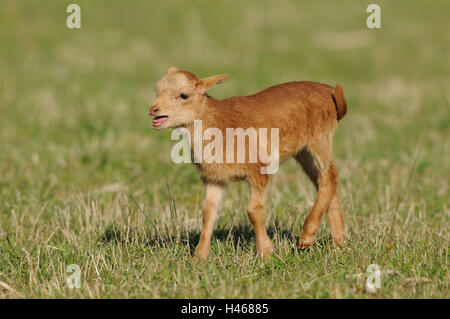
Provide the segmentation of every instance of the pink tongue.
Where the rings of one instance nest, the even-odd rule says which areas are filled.
[[[161,124],[168,119],[166,118],[168,117],[164,117],[162,118],[154,119],[152,120],[152,124],[156,125]]]

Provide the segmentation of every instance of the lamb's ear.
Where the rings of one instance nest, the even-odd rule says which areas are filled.
[[[172,66],[168,68],[167,73],[168,74],[178,71],[178,69],[174,66]]]
[[[226,74],[221,74],[219,75],[213,76],[201,79],[200,80],[197,86],[197,90],[200,94],[204,94],[214,85],[222,83],[229,79],[229,76]]]

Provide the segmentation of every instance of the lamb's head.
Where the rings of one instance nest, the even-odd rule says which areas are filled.
[[[174,67],[170,67],[165,75],[158,82],[156,86],[156,98],[154,103],[150,109],[149,115],[154,117],[152,121],[153,128],[158,129],[181,127],[191,124],[194,120],[198,119],[202,109],[205,105],[206,91],[214,85],[221,83],[228,79],[228,75],[223,74],[201,79],[189,72],[185,71],[181,71]]]

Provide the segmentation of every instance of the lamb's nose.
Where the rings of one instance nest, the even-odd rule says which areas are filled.
[[[157,114],[158,111],[159,113],[159,108],[155,106],[153,106],[150,108],[149,115],[152,116],[153,116]]]

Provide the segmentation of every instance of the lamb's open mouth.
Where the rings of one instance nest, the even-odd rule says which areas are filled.
[[[164,123],[168,118],[168,116],[164,115],[160,116],[155,116],[152,121],[152,126],[154,127],[158,127]]]

